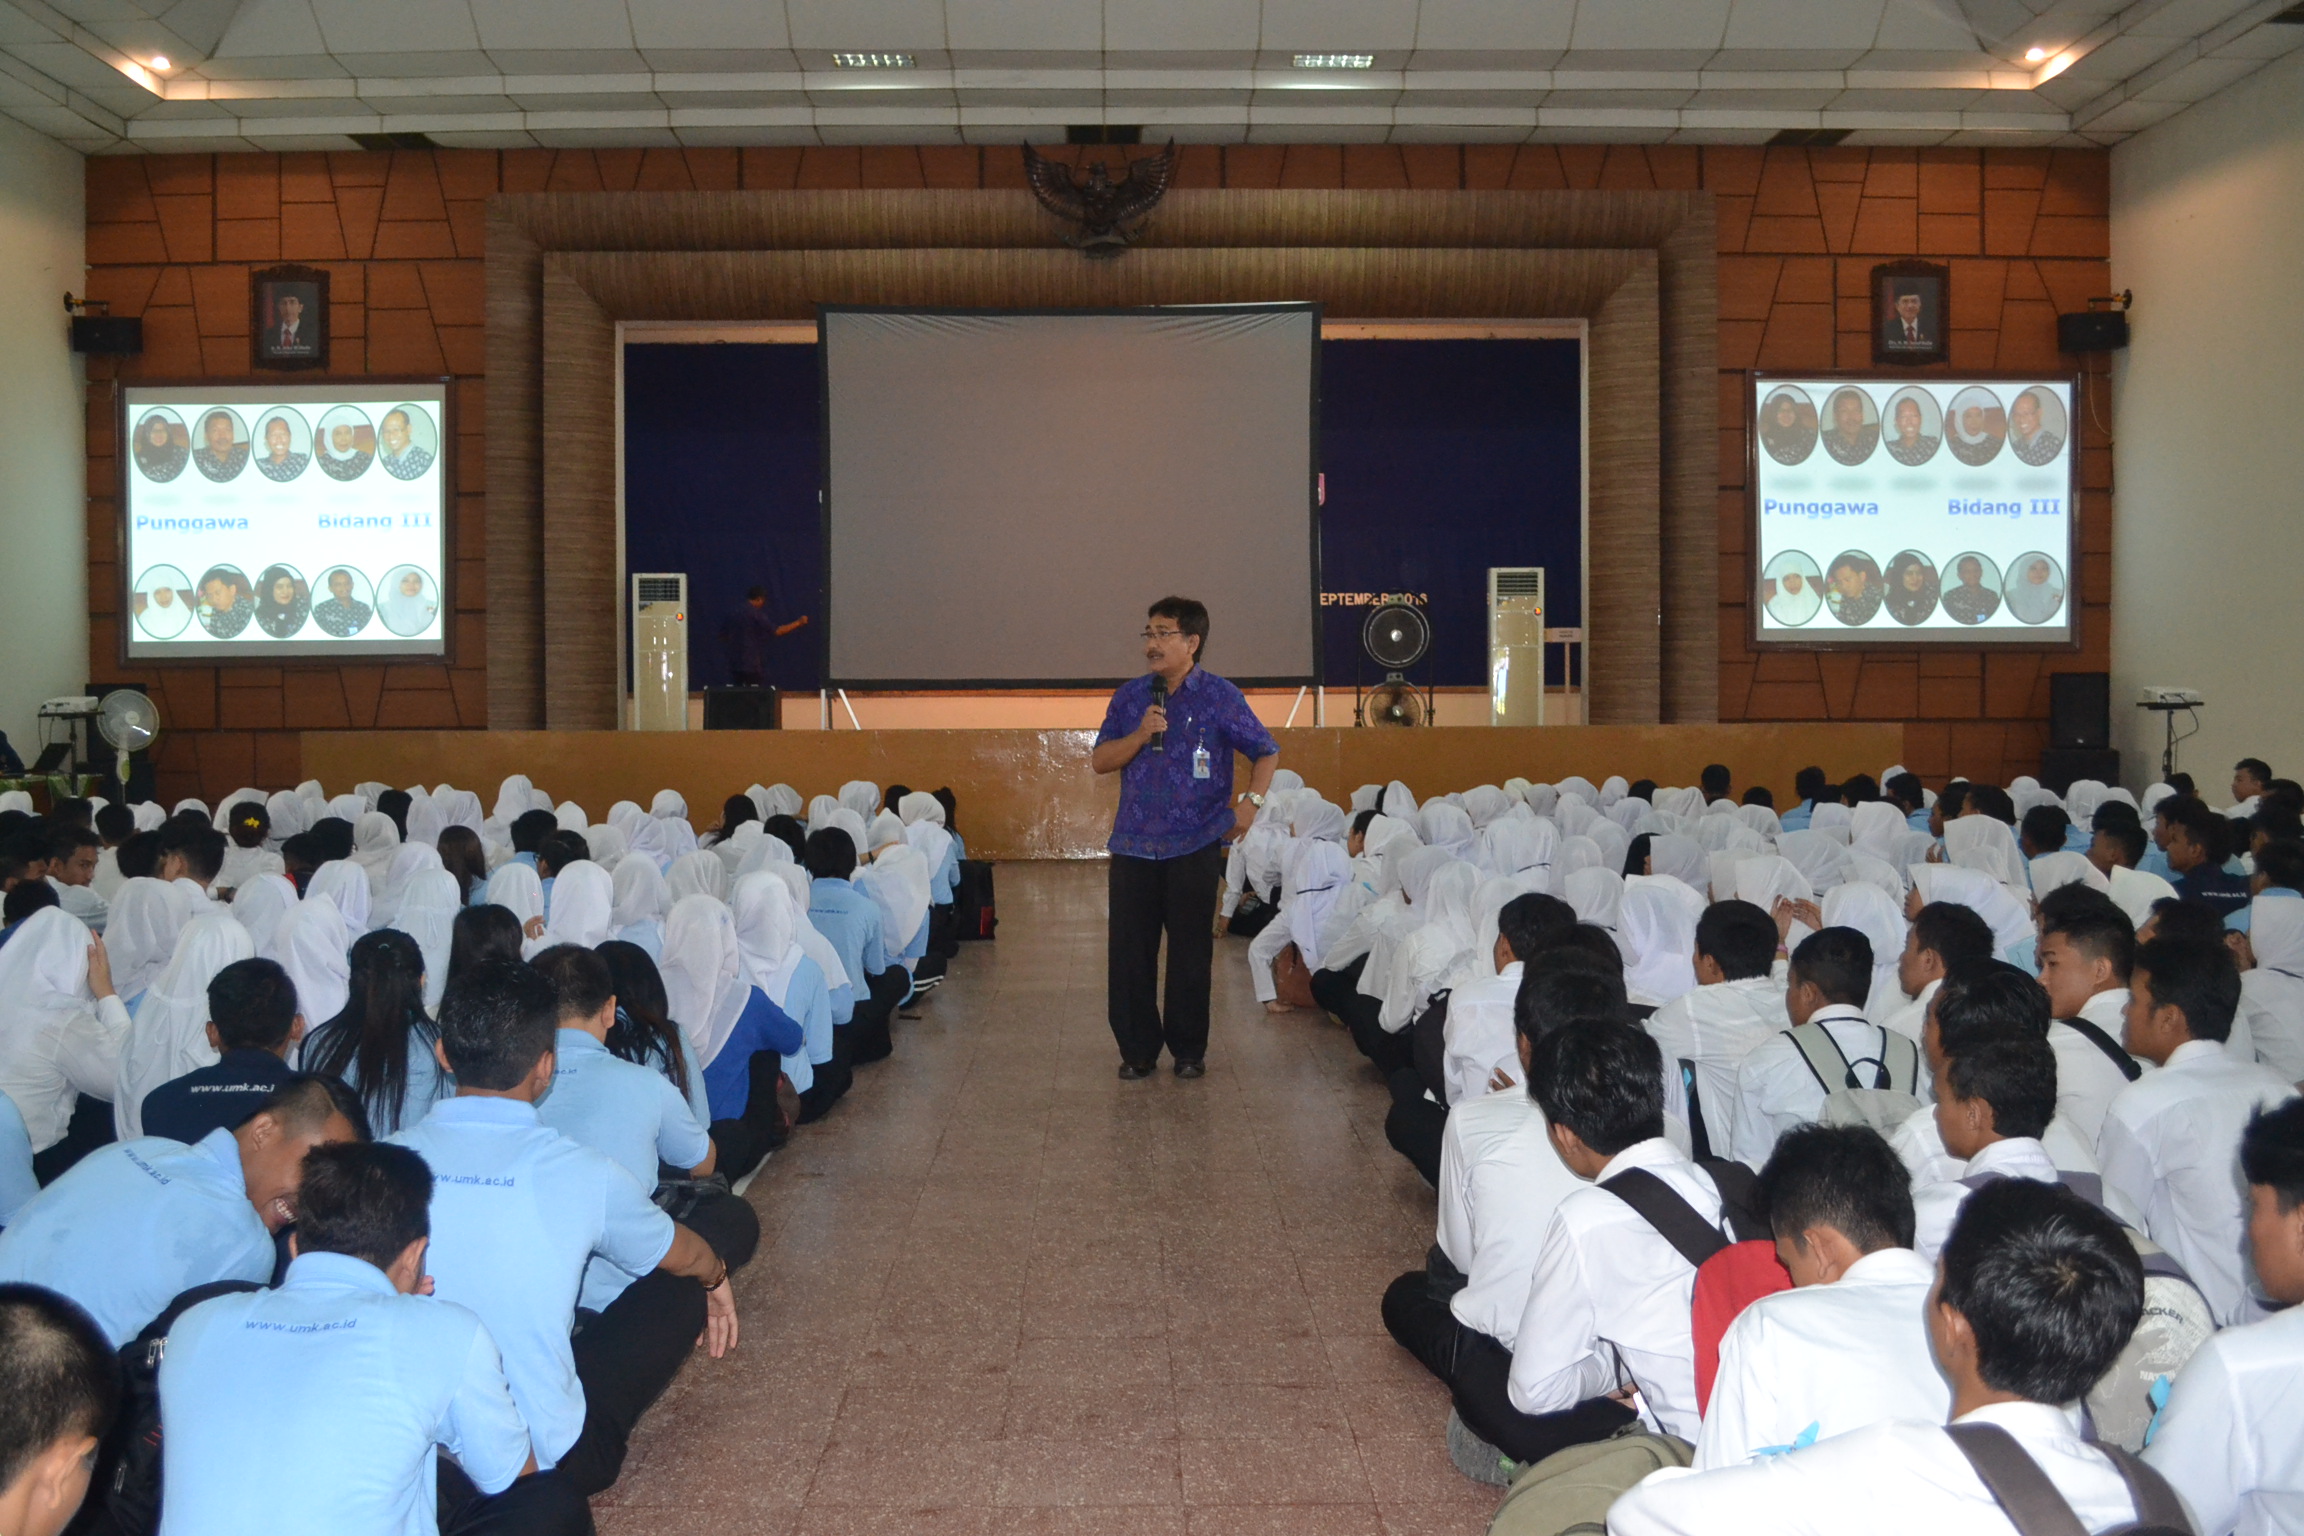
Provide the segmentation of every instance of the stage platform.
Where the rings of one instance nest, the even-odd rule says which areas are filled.
[[[910,730],[878,731],[644,732],[388,731],[302,733],[302,773],[337,793],[368,779],[399,785],[453,783],[491,802],[503,777],[524,772],[560,800],[574,799],[598,819],[620,798],[646,804],[663,787],[680,791],[700,832],[716,823],[722,800],[754,783],[787,782],[809,797],[855,779],[927,789],[949,785],[959,800],[958,824],[972,856],[995,859],[1101,858],[1119,785],[1089,769],[1093,730]],[[1341,805],[1358,785],[1399,778],[1423,797],[1517,776],[1544,782],[1580,773],[1597,783],[1612,772],[1686,786],[1708,762],[1728,764],[1738,787],[1764,783],[1787,806],[1797,769],[1815,763],[1833,777],[1878,772],[1903,757],[1904,727],[1891,723],[1551,727],[1301,728],[1277,731],[1283,763]]]

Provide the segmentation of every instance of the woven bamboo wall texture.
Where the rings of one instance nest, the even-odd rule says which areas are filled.
[[[87,164],[89,295],[145,320],[146,354],[119,367],[91,359],[88,422],[92,677],[118,677],[112,380],[246,372],[247,271],[277,261],[302,261],[332,270],[336,373],[453,373],[459,380],[457,665],[138,669],[161,694],[172,729],[160,752],[164,794],[209,794],[295,776],[299,729],[480,727],[488,716],[482,599],[489,586],[483,386],[489,367],[482,254],[487,198],[499,192],[1018,188],[1022,171],[1013,151],[966,146],[93,157]],[[1747,646],[1742,369],[1867,366],[1865,278],[1873,262],[1918,254],[1953,266],[1953,367],[2058,369],[2053,314],[2106,290],[2109,158],[2101,152],[1616,146],[1262,145],[1185,148],[1177,184],[1192,188],[1705,190],[1716,197],[1719,253],[1719,713],[1721,720],[1906,720],[1909,762],[1924,775],[2008,776],[2029,769],[2045,736],[2047,673],[2107,666],[2111,477],[2109,441],[2083,410],[2083,646],[2077,654],[1751,656]]]

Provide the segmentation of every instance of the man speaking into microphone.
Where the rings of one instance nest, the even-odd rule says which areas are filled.
[[[1108,1013],[1121,1058],[1119,1077],[1134,1082],[1155,1072],[1164,1043],[1180,1079],[1202,1077],[1208,1036],[1214,915],[1226,844],[1246,829],[1263,802],[1278,762],[1279,748],[1236,686],[1199,666],[1210,627],[1207,610],[1199,601],[1170,595],[1151,605],[1142,638],[1149,671],[1115,691],[1090,760],[1097,774],[1121,773],[1121,797],[1109,846]],[[1234,800],[1233,753],[1252,760],[1250,788]],[[1165,1009],[1157,985],[1162,932],[1168,944]]]

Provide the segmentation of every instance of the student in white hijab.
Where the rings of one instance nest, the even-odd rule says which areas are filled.
[[[455,915],[466,905],[455,878],[439,866],[419,871],[409,880],[391,926],[415,939],[424,957],[424,1006],[436,1016],[446,983]]]
[[[666,873],[674,860],[665,831],[665,824],[643,814],[635,817],[626,831],[629,846],[628,857],[646,859],[657,867],[660,875]]]
[[[369,811],[360,815],[354,823],[354,845],[352,859],[369,877],[372,897],[381,895],[392,861],[399,849],[401,841],[397,827],[390,817],[379,812]]]
[[[2177,894],[2173,884],[2157,874],[2125,866],[2116,866],[2109,876],[2111,898],[2139,929],[2150,917],[2152,908],[2158,900],[2175,898]]]
[[[740,957],[749,980],[801,1027],[805,1048],[784,1058],[785,1070],[803,1101],[803,1121],[818,1118],[845,1092],[851,1077],[844,1063],[837,1063],[829,994],[820,968],[808,957],[800,942],[800,918],[789,887],[778,876],[762,871],[740,878],[731,894],[731,919]]]
[[[929,792],[915,791],[902,796],[898,809],[905,831],[906,840],[919,852],[930,870],[933,906],[948,907],[955,901],[959,876],[957,843],[943,824],[944,814],[941,803]]]
[[[881,809],[881,791],[878,785],[869,781],[856,780],[843,783],[837,797],[841,805],[868,821]]]
[[[616,939],[632,943],[647,953],[652,961],[660,960],[662,949],[662,922],[672,902],[666,880],[651,859],[630,857],[619,864],[612,875],[612,903],[610,921]]]
[[[2029,894],[2029,875],[2024,857],[2010,826],[1987,814],[1968,814],[1946,823],[1944,838],[1947,863],[1982,872],[2017,894]]]
[[[667,887],[673,901],[699,894],[725,901],[729,887],[729,873],[725,864],[710,850],[698,850],[675,858],[666,874]]]
[[[190,903],[174,885],[147,877],[137,877],[124,882],[111,904],[105,941],[113,983],[124,1005],[130,1010],[171,958],[178,935],[191,913]]]
[[[322,864],[307,883],[305,898],[307,904],[318,898],[327,898],[335,905],[351,937],[356,938],[370,929],[372,903],[370,887],[364,870],[350,860],[335,860]],[[315,1025],[322,1020],[307,1019],[308,1024]]]
[[[1749,902],[1777,917],[1777,902],[1781,900],[1796,904],[1816,902],[1817,891],[1800,870],[1784,856],[1758,855],[1740,860],[1735,869],[1735,894],[1738,899]],[[1782,938],[1782,946],[1789,953],[1816,930],[1795,918]]]
[[[485,903],[503,907],[519,921],[524,936],[523,959],[530,958],[541,949],[545,928],[541,882],[533,867],[515,862],[502,865],[490,875],[485,890]]]
[[[1427,1007],[1434,992],[1476,941],[1472,904],[1481,880],[1479,871],[1467,861],[1447,856],[1445,850],[1427,849],[1423,852],[1438,855],[1446,861],[1428,875],[1418,908],[1424,921],[1402,944],[1390,967],[1379,1022],[1384,1031],[1397,1034],[1406,1030]]]
[[[121,1053],[131,1022],[113,982],[103,946],[80,920],[54,906],[24,917],[0,952],[0,1087],[20,1115],[35,1156],[63,1142],[81,1096],[102,1100],[114,1093]]]
[[[400,927],[399,916],[411,882],[423,873],[445,869],[436,847],[412,841],[399,847],[395,853],[371,912],[372,928]]]
[[[2021,964],[2017,956],[2031,954],[2037,938],[2031,913],[2002,882],[1983,871],[1962,866],[1921,864],[1912,867],[1913,891],[1907,905],[1907,916],[1915,916],[1920,906],[1940,900],[1965,905],[1976,911],[1993,931],[1996,959]]]
[[[581,834],[589,828],[589,821],[583,808],[574,801],[563,801],[555,809],[555,820],[560,829]]]
[[[2101,894],[2109,894],[2111,882],[2081,853],[2060,850],[2032,859],[2029,866],[2029,883],[2035,902],[2066,885],[2083,884]]]
[[[2290,1082],[2304,1081],[2304,900],[2292,895],[2267,892],[2252,899],[2248,942],[2256,964],[2242,974],[2241,1012],[2248,1022],[2257,1060]]]
[[[1697,984],[1693,968],[1695,930],[1706,903],[1686,883],[1667,876],[1626,876],[1617,918],[1617,936],[1628,955],[1625,977],[1628,1000],[1634,1005],[1654,1009],[1693,991]]]
[[[216,1063],[220,1054],[207,1038],[209,984],[224,966],[254,956],[249,932],[229,913],[219,909],[194,916],[182,929],[169,963],[146,991],[133,1014],[121,1052],[113,1103],[116,1134],[124,1141],[143,1136],[140,1108],[148,1092],[182,1075]]]
[[[1601,865],[1571,873],[1565,883],[1563,897],[1576,912],[1579,921],[1602,929],[1618,940],[1620,952],[1623,946],[1617,927],[1624,887],[1624,877],[1616,870]]]
[[[1411,789],[1402,781],[1395,779],[1388,783],[1383,793],[1380,807],[1385,815],[1415,825],[1420,806]]]
[[[805,1038],[800,1025],[753,985],[745,969],[729,907],[713,898],[692,895],[675,902],[665,922],[664,960],[660,968],[670,1013],[689,1048],[692,1066],[702,1074],[716,1141],[734,1178],[743,1175],[771,1144],[778,1115],[772,1092],[753,1092],[753,1057],[765,1050],[783,1058],[805,1055]],[[742,1127],[722,1129],[720,1121],[743,1121]],[[741,1142],[745,1150],[731,1157],[731,1149]]]
[[[1423,927],[1432,915],[1427,905],[1427,888],[1435,873],[1456,861],[1444,850],[1418,845],[1399,851],[1398,858],[1389,860],[1385,875],[1390,897],[1376,914],[1377,926],[1356,990],[1377,1004],[1366,1025],[1388,1034],[1405,1024],[1390,1024],[1383,1019],[1383,1007],[1391,995],[1391,978],[1399,953],[1412,935]],[[1403,1009],[1412,999],[1413,988],[1402,1002]],[[1380,1061],[1378,1066],[1388,1072],[1392,1064]],[[1466,891],[1467,912],[1471,890]],[[1396,839],[1392,849],[1401,850]]]
[[[1845,804],[1829,802],[1817,805],[1811,815],[1809,830],[1829,833],[1844,843],[1852,840],[1853,826],[1853,809]]]
[[[1861,854],[1892,864],[1898,862],[1902,838],[1910,829],[1903,814],[1893,802],[1871,801],[1852,807],[1848,846],[1851,854]]]
[[[1820,895],[1852,878],[1852,853],[1829,836],[1811,831],[1796,831],[1780,835],[1777,852],[1797,869],[1815,893]]]
[[[1710,862],[1705,850],[1694,838],[1679,834],[1652,835],[1648,851],[1647,874],[1678,880],[1702,901],[1709,902],[1711,886]]]
[[[404,843],[411,845],[419,844],[436,848],[439,836],[451,823],[447,805],[428,796],[425,800],[413,800],[407,814],[407,833]]]
[[[608,823],[594,823],[586,828],[584,835],[592,860],[613,874],[622,862],[629,848],[629,841],[624,831]]]
[[[767,864],[764,870],[784,882],[793,897],[798,920],[798,937],[804,952],[823,973],[830,994],[832,1021],[836,1028],[848,1024],[853,1016],[855,989],[836,949],[813,923],[806,906],[810,893],[810,878],[805,868],[793,862]]]
[[[1825,926],[1847,927],[1863,933],[1872,946],[1873,976],[1865,1007],[1866,1018],[1883,1024],[1909,1004],[1898,977],[1898,962],[1906,943],[1907,924],[1897,900],[1877,885],[1858,880],[1825,892],[1819,911]]]
[[[283,875],[265,875],[238,889],[230,908],[231,914],[248,931],[255,955],[276,961],[280,958],[278,934],[300,901],[293,882]]]
[[[555,877],[551,910],[539,947],[547,948],[559,944],[574,944],[590,950],[612,936],[613,881],[609,873],[588,859],[576,860],[559,869]]]
[[[925,953],[929,899],[929,871],[921,855],[904,841],[899,826],[894,841],[879,844],[870,863],[857,870],[854,881],[880,908],[883,950],[891,961],[911,970]]]
[[[306,899],[286,921],[280,941],[282,952],[279,962],[290,976],[308,1032],[338,1017],[349,1000],[349,950],[352,934],[334,901],[324,899]]]
[[[1350,860],[1339,842],[1323,839],[1308,842],[1300,852],[1294,869],[1295,895],[1283,912],[1290,938],[1308,970],[1317,971],[1324,964],[1318,947],[1321,928],[1329,911],[1351,881]]]

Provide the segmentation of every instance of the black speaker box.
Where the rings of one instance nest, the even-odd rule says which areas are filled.
[[[776,689],[769,687],[727,687],[707,687],[704,691],[704,730],[751,730],[776,729],[780,727],[779,697]]]
[[[2120,783],[2120,753],[2110,750],[2049,748],[2043,752],[2039,776],[2042,786],[2059,795],[2064,794],[2075,781],[2090,779],[2106,784]]]
[[[141,317],[73,316],[70,322],[72,348],[77,353],[102,355],[137,355],[143,351]]]
[[[2129,326],[2125,311],[2086,311],[2058,314],[2058,342],[2061,353],[2080,355],[2109,352],[2129,346]]]
[[[2102,750],[2109,747],[2110,678],[2105,672],[2051,674],[2050,727],[2049,745],[2055,749]]]

